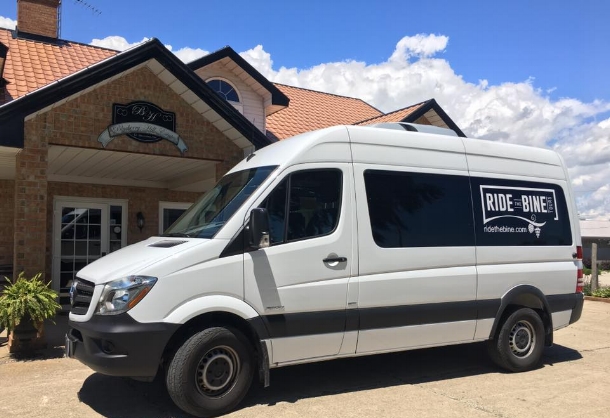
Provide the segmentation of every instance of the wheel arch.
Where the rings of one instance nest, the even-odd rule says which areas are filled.
[[[204,329],[217,326],[233,328],[239,331],[248,339],[254,351],[260,374],[261,379],[268,387],[269,375],[269,356],[266,343],[262,340],[268,339],[268,333],[263,320],[254,309],[243,301],[229,296],[215,295],[193,299],[172,312],[166,319],[167,322],[180,323],[182,324],[174,333],[167,343],[162,356],[161,364],[163,368],[172,357],[174,352],[190,337],[195,333]]]
[[[550,306],[543,292],[539,289],[530,285],[519,285],[511,289],[502,296],[500,307],[497,312],[495,320],[490,333],[490,339],[495,339],[503,322],[515,311],[522,307],[530,308],[536,311],[540,316],[545,328],[545,345],[550,346],[553,342],[553,336],[552,313]]]

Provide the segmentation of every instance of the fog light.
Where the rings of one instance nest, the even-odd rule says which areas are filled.
[[[114,352],[115,348],[114,344],[112,342],[105,340],[103,340],[101,346],[103,352],[107,354],[111,354]]]

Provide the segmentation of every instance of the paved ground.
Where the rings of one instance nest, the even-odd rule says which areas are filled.
[[[609,417],[608,399],[610,390],[610,303],[586,301],[583,316],[579,322],[556,333],[555,346],[545,350],[543,366],[535,371],[519,374],[501,373],[487,359],[484,345],[476,344],[423,350],[291,367],[272,371],[270,388],[254,387],[241,409],[228,416],[235,417],[464,417]],[[18,362],[7,356],[5,347],[0,347],[0,417],[57,417],[160,418],[185,416],[172,404],[161,382],[143,383],[96,374],[75,360],[62,358]],[[51,339],[61,341],[58,329],[66,318],[61,318],[60,325],[47,331]],[[44,355],[61,357],[61,349],[52,348]]]

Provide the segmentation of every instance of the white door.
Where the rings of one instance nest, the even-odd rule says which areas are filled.
[[[358,353],[377,352],[469,341],[473,341],[478,313],[476,299],[475,243],[469,180],[467,173],[452,171],[407,169],[402,167],[355,164],[356,192],[358,203],[359,249],[361,254],[357,281],[359,285],[359,318]]]
[[[353,214],[351,178],[351,166],[347,164],[304,164],[288,170],[276,181],[267,197],[256,206],[267,208],[270,217],[271,247],[246,253],[244,267],[246,300],[255,307],[264,319],[272,341],[272,362],[279,363],[338,354],[342,344],[346,322],[347,289],[352,267],[357,262],[353,248]]]
[[[110,252],[121,248],[125,242],[123,207],[119,205],[112,205],[104,203],[77,201],[61,201],[57,200],[54,205],[53,240],[53,276],[52,280],[53,288],[60,293],[60,304],[66,307],[69,303],[69,290],[76,273],[85,266]]]

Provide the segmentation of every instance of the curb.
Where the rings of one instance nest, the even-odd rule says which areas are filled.
[[[599,302],[610,303],[610,298],[604,298],[589,296],[585,296],[584,299],[587,300]]]

